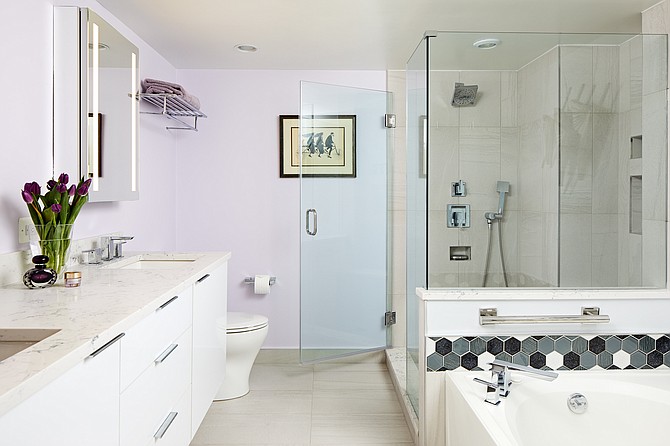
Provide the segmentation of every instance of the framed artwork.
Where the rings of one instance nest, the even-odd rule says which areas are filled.
[[[356,115],[303,116],[301,135],[300,118],[296,115],[279,115],[280,136],[280,177],[300,177],[300,163],[302,162],[302,177],[356,177]]]

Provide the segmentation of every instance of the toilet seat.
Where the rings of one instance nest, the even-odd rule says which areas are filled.
[[[238,312],[227,312],[227,320],[225,325],[226,333],[240,333],[258,330],[264,328],[268,325],[268,318],[261,315]],[[223,328],[219,324],[219,328]]]

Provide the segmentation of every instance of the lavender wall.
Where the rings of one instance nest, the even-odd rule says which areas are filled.
[[[179,82],[200,98],[208,118],[200,121],[199,132],[179,134],[177,142],[177,249],[185,251],[231,250],[233,254],[229,267],[229,311],[243,311],[267,315],[270,320],[270,329],[265,348],[297,348],[299,343],[300,235],[304,221],[300,215],[299,179],[279,179],[278,118],[279,114],[298,114],[300,109],[300,80],[384,90],[386,86],[386,74],[382,71],[355,72],[345,71],[179,70],[177,76]],[[269,295],[255,295],[251,286],[242,284],[243,277],[270,273],[278,278]]]
[[[18,250],[18,218],[28,213],[18,193],[25,182],[37,178],[46,178],[51,176],[51,138],[52,132],[51,99],[52,89],[51,84],[52,62],[51,49],[52,43],[52,8],[49,2],[42,0],[28,0],[20,2],[0,2],[0,15],[3,19],[0,28],[0,54],[2,58],[3,68],[0,72],[0,82],[3,86],[3,107],[0,107],[0,130],[2,134],[2,144],[0,148],[0,242],[0,254]]]
[[[140,76],[177,80],[201,98],[208,118],[200,121],[200,132],[172,132],[165,130],[166,121],[160,116],[142,115],[140,121],[140,201],[131,202],[87,204],[77,222],[75,237],[81,238],[114,231],[121,231],[136,236],[128,250],[229,250],[234,253],[230,266],[229,302],[231,310],[256,312],[270,316],[271,327],[266,346],[296,348],[299,342],[299,182],[295,179],[278,179],[278,114],[298,114],[300,106],[300,80],[385,90],[385,72],[319,71],[249,71],[177,70],[94,0],[25,0],[1,3],[0,51],[6,68],[0,71],[0,83],[9,87],[4,90],[4,107],[0,108],[3,137],[0,156],[0,254],[27,248],[18,244],[17,219],[28,214],[18,192],[26,181],[45,182],[51,175],[52,119],[52,36],[53,4],[90,7],[140,47]],[[244,276],[263,273],[276,275],[279,280],[269,296],[255,296],[249,286],[240,285]]]
[[[2,90],[4,107],[0,107],[0,118],[3,143],[0,147],[0,219],[0,254],[26,248],[18,244],[18,218],[29,215],[18,193],[25,182],[35,180],[43,184],[51,176],[52,126],[52,85],[53,3],[90,7],[121,32],[140,48],[142,77],[161,77],[168,80],[176,78],[176,69],[95,1],[25,0],[0,3],[0,17],[4,18],[0,31],[0,48],[4,69],[0,71],[0,83],[7,87]],[[175,245],[174,201],[176,168],[175,163],[175,137],[164,129],[165,123],[160,117],[142,115],[140,131],[140,200],[135,202],[109,203],[88,203],[77,221],[75,237],[80,238],[113,231],[121,231],[137,236],[128,249],[147,250],[172,250]]]

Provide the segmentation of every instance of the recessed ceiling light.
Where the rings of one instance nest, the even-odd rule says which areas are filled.
[[[473,43],[473,46],[479,49],[492,49],[498,46],[501,42],[499,39],[493,38],[489,38],[485,39],[479,40]]]
[[[255,46],[250,44],[239,44],[234,47],[240,52],[249,53],[255,52],[259,49]]]

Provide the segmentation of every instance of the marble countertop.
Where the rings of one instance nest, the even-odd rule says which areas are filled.
[[[144,318],[171,297],[227,261],[232,255],[228,252],[206,253],[149,253],[141,255],[150,259],[152,255],[163,259],[167,257],[194,259],[192,262],[180,262],[179,268],[159,269],[115,269],[114,263],[120,266],[138,253],[127,253],[124,258],[99,265],[80,265],[70,269],[82,271],[82,283],[80,287],[66,288],[61,278],[55,286],[44,289],[29,290],[20,282],[0,287],[0,329],[13,328],[36,328],[59,329],[57,333],[0,362],[0,415],[4,414],[68,370],[94,351]]]

